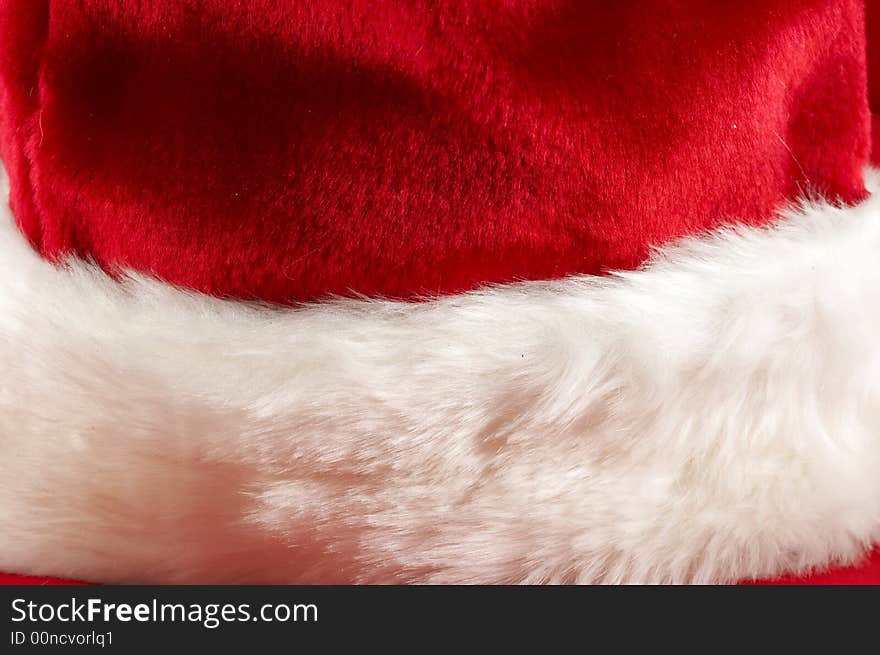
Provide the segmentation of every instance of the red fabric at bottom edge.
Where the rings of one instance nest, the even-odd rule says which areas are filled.
[[[786,576],[772,580],[745,583],[755,585],[880,585],[880,546],[862,562],[857,565],[846,567],[838,567],[804,576]],[[88,583],[68,581],[56,578],[24,576],[0,573],[0,585],[52,585],[75,584],[79,585]]]
[[[0,586],[9,585],[34,585],[38,586],[45,585],[65,585],[69,584],[78,585],[83,585],[88,583],[77,582],[65,580],[57,578],[36,576],[29,576],[0,573]]]

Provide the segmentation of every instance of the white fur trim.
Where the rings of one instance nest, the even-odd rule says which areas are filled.
[[[725,230],[667,248],[642,271],[499,287],[420,304],[351,300],[284,310],[212,299],[134,275],[120,285],[84,262],[55,267],[38,258],[6,220],[0,236],[0,569],[111,582],[725,582],[853,560],[880,532],[880,196],[854,208],[813,203],[787,212],[774,228]]]

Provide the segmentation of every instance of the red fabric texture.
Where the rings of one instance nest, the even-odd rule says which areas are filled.
[[[215,295],[289,302],[354,292],[401,297],[462,291],[486,283],[636,267],[651,247],[730,219],[760,225],[781,204],[805,191],[856,202],[863,194],[861,175],[870,147],[863,3],[857,0],[651,1],[628,3],[528,0],[505,2],[300,2],[204,0],[197,6],[166,0],[122,4],[113,0],[0,0],[0,150],[11,178],[13,211],[28,239],[49,259],[68,252],[92,258],[109,270],[124,266]],[[776,582],[801,584],[880,583],[880,550],[860,565]],[[0,576],[0,584],[55,584],[57,579]]]
[[[880,0],[868,0],[866,8],[866,22],[867,60],[869,88],[869,105],[872,112],[872,140],[871,161],[876,165],[880,165]]]
[[[866,24],[867,60],[869,87],[869,105],[874,115],[880,113],[880,0],[866,0]],[[876,162],[880,159],[880,151],[875,146],[872,150],[872,160]],[[875,131],[874,136],[877,136]]]
[[[195,5],[166,0],[122,4],[114,0],[0,1],[0,34],[7,49],[0,61],[0,144],[10,169],[15,213],[30,241],[50,259],[68,251],[93,258],[108,269],[123,265],[214,295],[281,301],[309,300],[332,293],[402,296],[463,291],[485,283],[637,267],[651,247],[731,218],[761,224],[784,201],[807,189],[853,202],[862,195],[861,172],[869,153],[863,3],[857,0],[650,1],[635,3],[562,0],[431,2],[299,2],[206,0]]]
[[[78,582],[49,577],[35,576],[30,576],[7,574],[0,573],[0,586],[21,585],[84,585],[85,583]]]
[[[845,567],[833,567],[807,575],[797,576],[785,576],[772,580],[761,581],[753,584],[772,585],[880,585],[880,548],[877,548],[856,565]]]

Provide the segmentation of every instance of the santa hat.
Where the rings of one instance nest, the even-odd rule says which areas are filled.
[[[139,3],[0,1],[0,136],[14,218],[0,225],[0,570],[117,582],[732,582],[856,562],[880,535],[880,201],[865,188],[870,139],[864,4],[858,1],[641,2],[279,3],[270,0]]]

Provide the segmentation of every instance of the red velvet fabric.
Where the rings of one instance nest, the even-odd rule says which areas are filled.
[[[866,35],[867,61],[869,88],[869,104],[875,119],[880,110],[880,0],[866,0]],[[880,149],[873,147],[871,157],[874,162],[880,161]],[[876,129],[873,135],[877,137]]]
[[[0,586],[21,585],[84,585],[85,583],[78,582],[49,577],[6,574],[0,573]]]
[[[776,206],[806,189],[852,201],[862,195],[861,171],[869,152],[863,5],[859,0],[659,0],[634,3],[562,0],[430,2],[206,0],[195,5],[168,0],[122,3],[115,0],[0,1],[0,29],[5,51],[0,61],[0,144],[11,174],[14,211],[31,242],[49,258],[68,252],[92,257],[109,269],[121,264],[211,294],[276,301],[310,300],[333,292],[396,296],[462,291],[484,283],[635,267],[645,259],[649,247],[735,217],[751,224],[766,221]]]
[[[855,565],[847,567],[832,567],[809,575],[797,576],[785,576],[772,580],[762,581],[755,584],[772,585],[880,585],[880,548],[876,548],[862,561]]]
[[[166,0],[120,3],[113,0],[0,0],[0,150],[11,177],[13,209],[26,236],[49,259],[68,252],[93,258],[109,270],[125,265],[210,294],[288,302],[353,291],[402,297],[462,291],[484,283],[638,266],[650,246],[735,218],[754,225],[768,219],[775,207],[805,190],[857,201],[870,142],[866,81],[863,3],[857,0],[675,0],[629,3],[528,0],[504,2],[302,2],[205,0],[197,5]],[[880,551],[860,566],[780,581],[795,583],[880,583]],[[55,583],[53,579],[0,576],[0,583]]]

